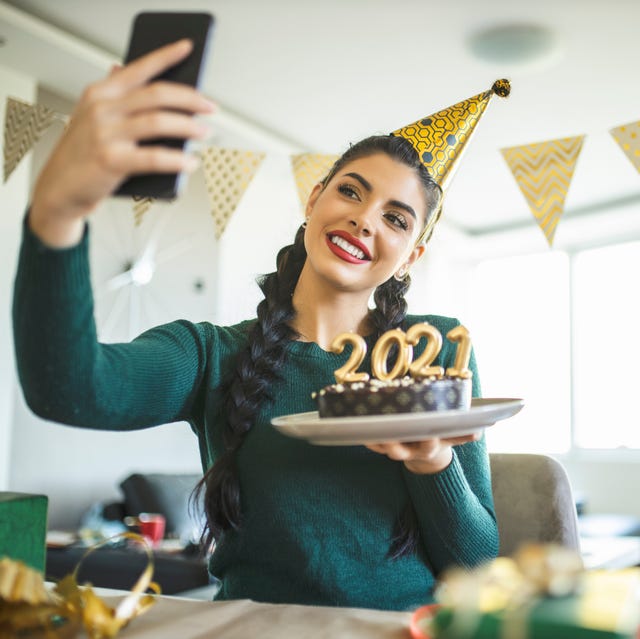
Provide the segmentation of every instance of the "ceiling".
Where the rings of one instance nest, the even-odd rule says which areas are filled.
[[[565,216],[587,216],[596,211],[640,205],[640,176],[610,136],[610,128],[640,119],[640,48],[637,44],[640,4],[637,0],[541,0],[522,2],[515,0],[451,0],[446,3],[423,0],[324,0],[318,3],[299,0],[183,0],[178,9],[211,11],[217,22],[204,89],[221,104],[220,129],[233,128],[249,145],[287,152],[304,150],[335,153],[368,134],[387,132],[489,88],[495,79],[508,76],[513,86],[509,100],[494,99],[485,114],[447,195],[446,214],[449,223],[474,236],[502,229],[530,226],[533,219],[498,149],[576,135],[587,135],[567,199]],[[12,0],[0,3],[0,64],[37,76],[43,85],[74,99],[84,85],[99,78],[125,52],[132,18],[140,10],[177,10],[176,1],[156,0],[152,5],[136,0]],[[477,41],[480,31],[508,27],[507,37]],[[525,57],[540,44],[537,56]]]

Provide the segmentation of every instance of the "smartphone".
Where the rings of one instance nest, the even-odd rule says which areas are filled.
[[[210,13],[196,12],[143,12],[136,15],[132,28],[125,64],[130,62],[154,50],[183,38],[189,38],[193,43],[193,49],[187,58],[153,79],[183,83],[198,88],[203,76],[214,25],[214,18]],[[174,199],[179,193],[185,176],[181,173],[175,174],[163,174],[155,173],[134,175],[121,184],[113,195],[148,197],[167,200]],[[186,143],[185,139],[163,138],[141,141],[140,145],[161,145],[184,150]]]

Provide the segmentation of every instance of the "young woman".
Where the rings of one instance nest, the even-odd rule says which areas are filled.
[[[131,172],[172,172],[194,168],[191,158],[182,152],[136,144],[140,140],[167,136],[197,138],[207,134],[190,114],[209,112],[214,107],[192,88],[147,81],[188,54],[191,44],[180,41],[118,70],[84,92],[67,130],[38,179],[25,225],[14,299],[14,324],[18,369],[25,397],[32,410],[46,419],[83,427],[127,431],[180,420],[188,421],[199,440],[204,476],[202,485],[208,524],[205,536],[216,543],[210,563],[211,574],[223,582],[218,598],[409,610],[430,600],[434,580],[449,564],[471,566],[496,555],[498,543],[485,442],[473,436],[408,443],[387,442],[363,447],[322,447],[282,436],[270,424],[271,417],[313,410],[312,392],[333,381],[333,373],[347,358],[327,351],[335,335],[352,329],[365,337],[370,350],[379,335],[390,328],[427,320],[444,334],[458,323],[450,318],[407,316],[403,295],[409,285],[408,268],[420,257],[439,211],[441,194],[411,146],[402,138],[380,135],[352,146],[308,198],[306,223],[298,230],[294,243],[279,252],[276,271],[259,281],[264,294],[255,318],[231,327],[177,321],[148,331],[129,344],[102,345],[97,341],[89,276],[87,215]],[[444,366],[453,364],[454,348],[446,341],[437,363]],[[476,366],[471,358],[475,396],[480,392]],[[367,308],[373,293],[376,307]]]

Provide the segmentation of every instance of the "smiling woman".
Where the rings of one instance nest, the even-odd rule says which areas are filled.
[[[26,221],[14,297],[14,330],[19,373],[26,400],[33,411],[46,419],[81,427],[114,431],[132,430],[186,420],[198,438],[204,474],[201,484],[206,512],[205,545],[215,542],[209,571],[222,582],[217,598],[397,609],[413,608],[430,600],[436,577],[449,565],[473,566],[497,554],[498,542],[485,442],[474,434],[435,438],[417,443],[382,442],[368,446],[321,447],[283,436],[270,426],[273,417],[313,410],[312,392],[326,385],[349,355],[326,352],[328,340],[350,329],[373,341],[385,331],[427,321],[445,335],[459,325],[455,319],[435,315],[409,316],[404,295],[410,284],[408,269],[421,255],[440,212],[441,184],[451,167],[431,166],[438,144],[443,143],[454,159],[460,151],[453,133],[424,150],[424,139],[412,139],[417,129],[433,134],[442,118],[424,120],[402,134],[372,137],[350,147],[312,192],[306,210],[308,221],[297,230],[294,243],[279,250],[275,271],[258,280],[264,295],[255,317],[230,327],[179,320],[148,330],[129,343],[102,344],[97,340],[88,264],[88,215],[131,172],[173,171],[190,166],[186,155],[148,146],[142,154],[130,119],[144,111],[152,128],[158,112],[181,110],[176,132],[198,138],[202,131],[190,122],[193,114],[210,111],[212,105],[191,88],[164,85],[159,93],[149,79],[189,54],[185,42],[163,48],[117,71],[85,91],[68,128],[40,174]],[[473,127],[492,92],[474,97],[466,130]],[[442,349],[434,365],[452,367],[455,348]],[[474,396],[481,393],[473,354],[469,360]]]

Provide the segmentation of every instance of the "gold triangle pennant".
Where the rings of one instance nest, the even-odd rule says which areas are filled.
[[[305,153],[291,156],[291,163],[296,183],[299,198],[303,212],[307,202],[308,198],[314,186],[326,176],[338,157],[337,155],[333,155],[314,153]]]
[[[207,190],[216,228],[215,233],[217,240],[221,237],[233,213],[265,157],[264,153],[246,151],[216,147],[207,147],[202,154],[202,163]]]
[[[32,105],[13,98],[7,98],[5,116],[3,153],[4,157],[4,182],[6,182],[21,160],[34,145],[44,132],[59,116],[56,112],[42,105]]]
[[[154,198],[145,196],[133,196],[132,198],[134,202],[133,206],[134,218],[135,226],[140,226],[142,219],[144,215],[149,209],[155,200]]]
[[[564,204],[578,157],[582,147],[584,136],[558,139],[535,144],[500,149],[522,192],[537,223],[543,232],[550,246],[552,246],[555,232],[560,219],[564,211]]]
[[[614,139],[635,167],[638,172],[640,172],[640,121],[636,121],[617,127],[611,129],[610,133]]]

